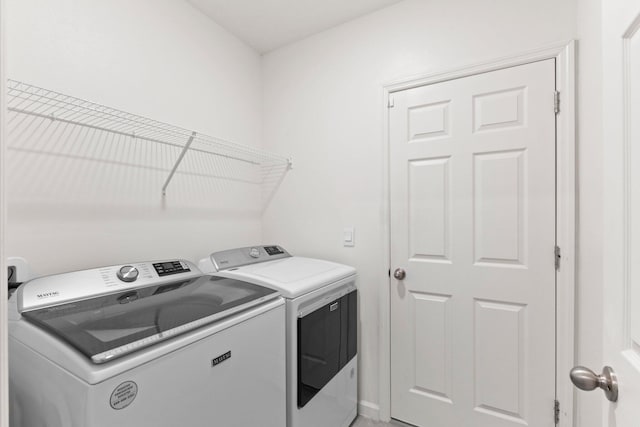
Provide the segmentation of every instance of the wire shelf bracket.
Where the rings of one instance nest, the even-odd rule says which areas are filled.
[[[162,188],[162,195],[166,197],[166,190],[177,169],[182,161],[193,141],[196,136],[196,132],[194,131],[189,139],[185,145],[182,151],[165,182]]]

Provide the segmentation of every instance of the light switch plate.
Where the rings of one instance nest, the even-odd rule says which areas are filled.
[[[348,247],[354,247],[355,245],[355,231],[354,227],[345,227],[343,230],[343,246]]]

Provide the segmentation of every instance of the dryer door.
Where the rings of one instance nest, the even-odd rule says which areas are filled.
[[[357,290],[338,298],[306,315],[298,319],[298,408],[304,407],[356,354],[357,336]]]

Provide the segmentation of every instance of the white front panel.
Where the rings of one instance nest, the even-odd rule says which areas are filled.
[[[94,388],[88,401],[88,411],[91,420],[87,427],[139,427],[144,425],[161,427],[222,425],[230,427],[262,426],[281,427],[285,424],[285,361],[284,306],[276,309],[134,370],[111,379]],[[114,411],[104,400],[123,381],[135,381],[139,386],[138,398],[124,410]],[[230,352],[232,357],[212,367],[213,359]]]
[[[390,109],[391,239],[391,269],[404,268],[407,277],[401,281],[391,279],[391,309],[392,417],[420,426],[439,427],[464,426],[482,427],[531,426],[552,426],[555,392],[555,270],[553,252],[555,241],[555,60],[548,60],[393,93],[395,106]],[[437,108],[446,109],[446,136],[438,131]]]
[[[94,385],[89,385],[22,344],[16,343],[10,347],[13,364],[11,383],[15,385],[12,394],[12,427],[140,427],[144,426],[163,427],[209,427],[213,425],[229,427],[245,427],[249,426],[282,427],[286,425],[285,404],[285,306],[281,305],[274,309],[114,376]],[[130,382],[135,383],[136,392],[123,388]]]
[[[358,398],[357,400],[358,368],[357,357],[354,357],[330,382],[326,384],[316,396],[302,408],[290,407],[288,412],[287,427],[349,427],[357,415]]]
[[[637,79],[640,74],[640,3],[630,0],[610,0],[603,2],[604,92],[603,98],[605,147],[605,177],[604,290],[604,352],[604,365],[609,365],[616,371],[619,381],[619,398],[617,403],[608,402],[602,396],[605,418],[601,425],[608,427],[636,427],[640,418],[640,325],[640,181],[638,165],[640,161],[640,86]],[[589,366],[600,373],[602,366]]]

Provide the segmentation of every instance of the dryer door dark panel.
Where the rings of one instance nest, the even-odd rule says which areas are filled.
[[[298,408],[304,407],[356,354],[357,340],[357,290],[335,300],[307,315],[298,319],[298,391]]]

